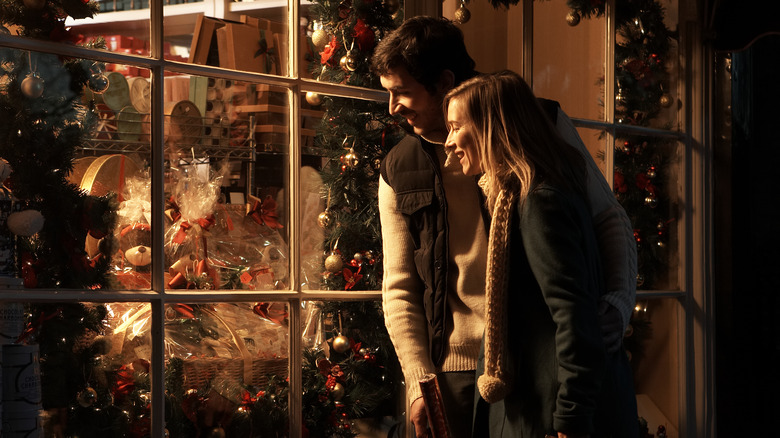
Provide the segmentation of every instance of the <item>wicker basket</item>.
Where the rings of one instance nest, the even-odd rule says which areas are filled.
[[[246,362],[239,358],[202,357],[198,358],[191,358],[183,360],[183,370],[185,378],[185,387],[203,387],[216,376],[220,376],[262,389],[268,382],[269,376],[276,375],[286,379],[288,373],[288,358],[255,358],[251,360],[251,373],[245,373],[244,366]]]

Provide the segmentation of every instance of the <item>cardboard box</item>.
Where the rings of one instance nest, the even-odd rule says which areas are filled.
[[[255,27],[251,25],[238,23],[227,23],[222,27],[216,29],[220,67],[238,70],[272,74],[280,74],[281,70],[279,53],[273,32],[266,29]]]

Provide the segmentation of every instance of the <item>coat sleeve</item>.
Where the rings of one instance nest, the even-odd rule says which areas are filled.
[[[567,197],[554,189],[542,188],[531,191],[522,208],[520,218],[520,227],[524,248],[532,271],[542,293],[556,327],[554,339],[557,363],[558,389],[553,425],[557,431],[578,435],[591,433],[593,426],[593,417],[605,367],[606,353],[600,330],[598,315],[598,280],[591,277],[601,274],[589,259],[594,256],[598,257],[588,213],[583,203],[578,207]]]
[[[383,273],[382,294],[385,323],[406,380],[409,400],[413,401],[422,395],[417,381],[425,374],[436,372],[432,362],[428,341],[428,325],[425,315],[423,300],[424,286],[416,271],[414,261],[414,246],[405,221],[401,213],[396,209],[396,195],[394,190],[380,177],[378,196],[383,245]]]
[[[559,108],[556,129],[566,142],[579,150],[585,159],[588,170],[588,194],[600,251],[605,272],[606,292],[602,295],[602,299],[618,309],[622,317],[623,330],[625,330],[635,305],[636,291],[637,261],[636,243],[633,236],[633,228],[627,214],[615,197],[608,183],[586,147],[569,117]]]

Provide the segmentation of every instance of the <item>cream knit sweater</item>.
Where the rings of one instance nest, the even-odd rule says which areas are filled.
[[[423,284],[415,268],[412,241],[402,215],[397,210],[394,190],[380,177],[378,196],[382,230],[384,265],[383,290],[383,306],[386,325],[401,365],[407,384],[407,390],[410,402],[421,396],[418,379],[428,373],[443,371],[475,371],[484,328],[484,301],[487,237],[479,205],[478,189],[473,177],[463,175],[459,162],[442,169],[442,181],[448,206],[449,231],[448,302],[451,318],[446,324],[449,329],[447,347],[444,360],[439,370],[433,366],[428,345],[428,327],[423,306]],[[445,163],[445,156],[443,146],[437,146],[438,162]]]

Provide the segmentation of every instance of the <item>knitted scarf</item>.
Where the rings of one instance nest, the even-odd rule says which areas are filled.
[[[492,220],[489,235],[486,285],[484,351],[484,373],[478,377],[477,386],[482,397],[489,403],[494,403],[503,399],[510,389],[512,377],[507,360],[508,353],[504,345],[508,338],[507,327],[507,294],[509,271],[509,248],[512,212],[516,191],[509,189],[502,189],[496,198],[492,213]]]

